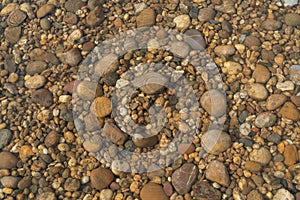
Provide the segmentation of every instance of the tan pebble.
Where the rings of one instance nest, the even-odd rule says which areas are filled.
[[[110,99],[106,97],[97,97],[94,101],[91,106],[91,111],[97,115],[97,117],[104,117],[110,114],[112,110],[112,104]]]
[[[282,142],[278,144],[277,147],[279,153],[283,154],[285,148],[285,144]]]

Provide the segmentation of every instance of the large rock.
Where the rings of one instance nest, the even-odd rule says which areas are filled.
[[[179,194],[183,194],[188,193],[191,189],[192,185],[196,179],[198,174],[198,167],[193,164],[189,163],[187,163],[175,171],[172,175],[172,183],[175,189]]]
[[[219,117],[225,114],[226,110],[226,98],[224,94],[215,89],[213,89],[208,91],[203,94],[200,100],[201,106],[212,116]]]
[[[9,152],[3,151],[4,152],[0,152],[0,169],[10,169],[16,167],[18,160],[18,158],[13,154]]]
[[[201,139],[201,143],[204,149],[208,152],[212,154],[217,155],[227,150],[231,145],[231,140],[230,136],[226,133],[225,133],[220,130],[214,129],[216,130],[210,130],[205,133],[202,137]]]
[[[230,179],[228,173],[228,172],[225,166],[222,162],[215,160],[213,160],[208,166],[207,170],[205,175],[207,179],[218,183],[226,187],[228,187],[230,183]]]
[[[150,182],[143,186],[140,193],[141,200],[167,200],[169,199],[165,193],[161,185],[155,184],[157,183],[152,183]]]
[[[109,186],[113,180],[114,178],[114,177],[111,171],[105,168],[100,167],[96,169],[94,169],[91,173],[91,177],[90,175],[91,181],[92,187],[93,187],[98,190],[101,190]]]

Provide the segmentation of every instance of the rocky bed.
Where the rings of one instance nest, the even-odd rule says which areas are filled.
[[[180,199],[217,200],[223,199],[252,200],[274,199],[300,200],[300,123],[300,2],[296,0],[270,1],[242,0],[166,0],[133,1],[127,0],[43,0],[38,1],[2,0],[0,6],[0,102],[0,199],[14,200],[33,199],[41,200],[70,199],[131,200],[135,199],[148,200]],[[175,71],[165,71],[171,79],[160,79],[164,84],[173,83],[177,86],[172,90],[158,84],[149,84],[136,91],[130,99],[126,99],[127,91],[132,91],[127,85],[135,82],[130,79],[142,69],[154,72],[162,72],[167,67]],[[153,155],[150,160],[152,164],[156,164],[162,169],[157,169],[145,160],[141,161],[137,155],[145,154],[159,150],[159,156]],[[151,105],[161,106],[167,115],[152,115],[160,109],[150,110]],[[143,139],[129,133],[134,129],[141,135],[149,132],[150,137]],[[169,152],[179,152],[180,157],[169,156]],[[112,41],[105,44],[107,48],[96,48],[105,41]],[[182,131],[183,135],[173,145],[172,142]],[[195,93],[195,99],[181,98]],[[150,116],[154,116],[158,119],[157,123],[152,123]],[[115,36],[125,32],[129,34],[119,38]],[[160,63],[158,70],[150,63]],[[121,149],[131,154],[118,154]],[[119,104],[114,103],[114,94],[117,98]],[[113,143],[104,142],[106,138]],[[102,70],[107,64],[108,70]],[[178,74],[185,78],[178,79]],[[158,134],[150,135],[158,130]],[[100,135],[98,129],[103,129]]]

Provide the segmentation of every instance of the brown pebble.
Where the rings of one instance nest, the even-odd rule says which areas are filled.
[[[52,105],[53,103],[53,98],[52,94],[49,90],[45,89],[38,89],[40,90],[36,90],[33,94],[32,97],[34,102],[39,104],[45,107],[48,107]]]
[[[37,17],[39,18],[42,18],[49,14],[53,12],[55,8],[55,5],[51,4],[46,4],[42,6],[38,9],[37,13]]]
[[[9,152],[3,151],[4,152],[0,152],[0,161],[1,159],[0,165],[0,169],[10,169],[16,167],[18,160],[18,158],[13,154]]]
[[[137,26],[138,28],[145,27],[150,27],[154,25],[155,23],[156,14],[154,10],[150,8],[145,8],[147,9],[142,10],[140,14],[138,15],[136,20],[137,22]]]
[[[141,188],[140,196],[142,200],[168,200],[168,198],[163,189],[162,186],[155,183],[151,183],[151,182],[143,186],[142,190]]]
[[[267,67],[264,66],[260,64],[257,64],[255,69],[252,75],[252,76],[258,84],[259,83],[266,83],[270,78],[271,74]]]
[[[230,183],[230,179],[228,173],[228,172],[225,166],[222,162],[215,160],[213,160],[208,166],[205,175],[207,179],[218,183],[226,187],[228,187]]]
[[[111,171],[105,168],[100,167],[96,169],[95,168],[92,172],[91,170],[91,177],[90,175],[92,187],[96,188],[97,190],[101,190],[109,186],[113,180],[114,178],[114,177]]]
[[[300,115],[299,111],[295,105],[291,102],[286,102],[282,107],[279,112],[279,113],[281,116],[281,117],[289,119],[294,121],[298,121],[300,119]]]
[[[253,172],[258,172],[262,169],[262,165],[260,163],[253,161],[246,161],[245,165],[245,169],[250,171]]]
[[[278,108],[286,102],[287,98],[285,95],[281,94],[273,94],[269,96],[267,100],[266,107],[269,110],[274,110]]]
[[[91,109],[92,113],[96,114],[96,116],[101,118],[107,116],[111,114],[112,110],[112,103],[110,99],[106,97],[97,97],[93,102],[91,106]]]
[[[298,153],[297,149],[295,145],[289,145],[285,147],[284,152],[284,163],[288,166],[294,165],[298,160]]]
[[[48,134],[45,139],[45,144],[47,147],[51,147],[57,145],[59,141],[60,137],[60,136],[57,132],[53,131],[52,131],[49,133]]]

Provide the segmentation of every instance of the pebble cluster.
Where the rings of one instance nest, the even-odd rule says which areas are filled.
[[[283,200],[300,200],[300,92],[300,0],[277,0],[273,1],[251,0],[146,0],[42,0],[38,1],[12,0],[2,0],[0,8],[0,199],[13,200],[33,199],[42,200],[70,199],[133,200],[187,200],[196,199],[207,200],[234,199],[261,200],[266,199]],[[143,67],[153,72],[151,63],[159,63],[177,72],[166,71],[167,76],[161,79],[161,84],[147,84],[139,88],[128,101],[125,89],[129,84],[126,78],[138,76],[138,72],[133,74],[127,72]],[[143,163],[137,155],[165,149],[164,157],[152,158],[161,169]],[[130,135],[136,124],[156,133],[145,139],[138,135]],[[162,108],[164,114],[154,117],[167,119],[153,124],[150,117],[155,113],[160,113],[158,108]],[[121,149],[130,152],[127,162],[118,158]],[[195,104],[179,98],[190,93],[195,95]],[[142,35],[115,37],[138,29]],[[181,158],[168,157],[168,151],[180,153]],[[173,91],[165,86],[173,81],[178,83]],[[104,41],[109,41],[110,48],[98,48]],[[184,133],[176,144],[176,137],[180,131]],[[117,105],[113,95],[119,95]],[[145,173],[136,173],[142,168]]]

